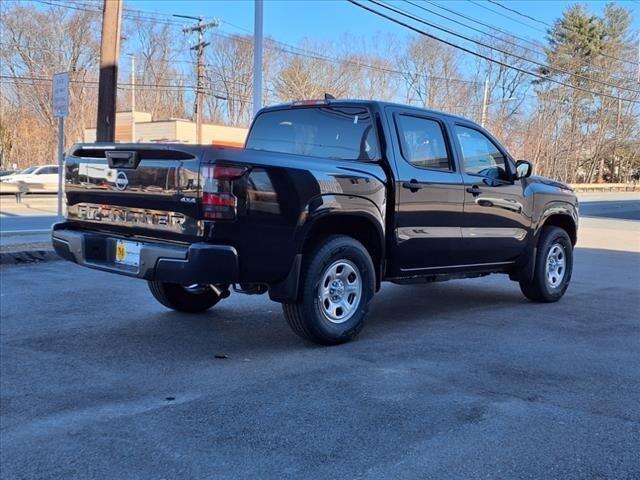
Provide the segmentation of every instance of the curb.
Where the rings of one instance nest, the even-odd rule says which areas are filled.
[[[25,250],[27,251],[7,252],[0,253],[0,265],[8,265],[27,264],[49,262],[63,260],[52,250]]]

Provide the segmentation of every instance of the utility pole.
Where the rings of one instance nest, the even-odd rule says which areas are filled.
[[[484,82],[484,86],[482,106],[481,117],[481,121],[480,123],[482,127],[485,127],[487,119],[488,100],[489,86],[489,81],[487,76]]]
[[[263,0],[254,0],[254,38],[253,61],[253,110],[254,116],[262,106],[262,80],[263,58]]]
[[[618,180],[622,169],[622,160],[618,161],[616,157],[617,155],[618,146],[620,135],[620,131],[622,108],[622,100],[619,95],[617,103],[617,112],[616,125],[614,146],[613,150],[612,171],[612,176],[618,176]],[[616,174],[616,164],[619,171]]]
[[[199,21],[196,25],[183,28],[183,33],[198,33],[198,43],[190,48],[196,51],[197,56],[197,79],[196,96],[194,110],[196,121],[196,144],[202,144],[202,117],[204,90],[204,79],[205,75],[204,56],[204,50],[210,43],[204,41],[204,33],[207,28],[216,27],[220,24],[216,19],[205,24],[202,17],[196,17],[173,14],[176,17],[186,18]]]
[[[122,0],[104,0],[102,26],[99,82],[96,136],[96,142],[115,142],[115,128],[118,62],[119,53],[122,6]]]
[[[131,89],[131,141],[136,143],[136,133],[135,110],[135,55],[132,53],[130,53],[131,67],[130,77]]]
[[[52,108],[54,115],[58,117],[58,176],[57,209],[58,217],[62,219],[63,211],[63,182],[64,160],[64,141],[65,137],[64,130],[64,121],[69,112],[69,86],[70,80],[68,72],[62,72],[54,75],[52,81]]]

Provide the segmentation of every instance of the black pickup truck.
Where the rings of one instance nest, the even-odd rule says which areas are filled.
[[[80,144],[73,147],[65,162],[66,221],[53,226],[53,245],[60,256],[84,266],[147,280],[152,294],[163,305],[182,312],[202,312],[228,296],[230,288],[249,295],[267,293],[273,301],[282,303],[285,316],[293,331],[302,337],[325,345],[351,340],[361,330],[369,303],[382,281],[409,284],[505,273],[518,282],[525,297],[538,302],[557,302],[567,289],[572,273],[573,248],[577,241],[578,202],[570,186],[532,175],[530,162],[513,160],[503,146],[485,130],[469,120],[439,112],[374,101],[315,100],[265,108],[256,115],[243,149],[175,144]]]

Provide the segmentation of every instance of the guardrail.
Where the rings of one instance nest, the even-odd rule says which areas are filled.
[[[640,184],[636,183],[595,183],[591,184],[572,184],[572,186],[576,192],[629,192],[640,191]]]

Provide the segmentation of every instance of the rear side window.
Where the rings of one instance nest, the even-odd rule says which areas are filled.
[[[276,152],[345,160],[374,160],[379,158],[379,148],[374,126],[370,113],[366,108],[356,107],[335,107],[294,108],[264,112],[257,117],[247,139],[246,148]]]
[[[451,170],[451,163],[449,158],[441,125],[437,121],[424,118],[406,115],[399,115],[398,120],[402,146],[402,151],[404,158],[416,167],[443,170],[447,171]]]

